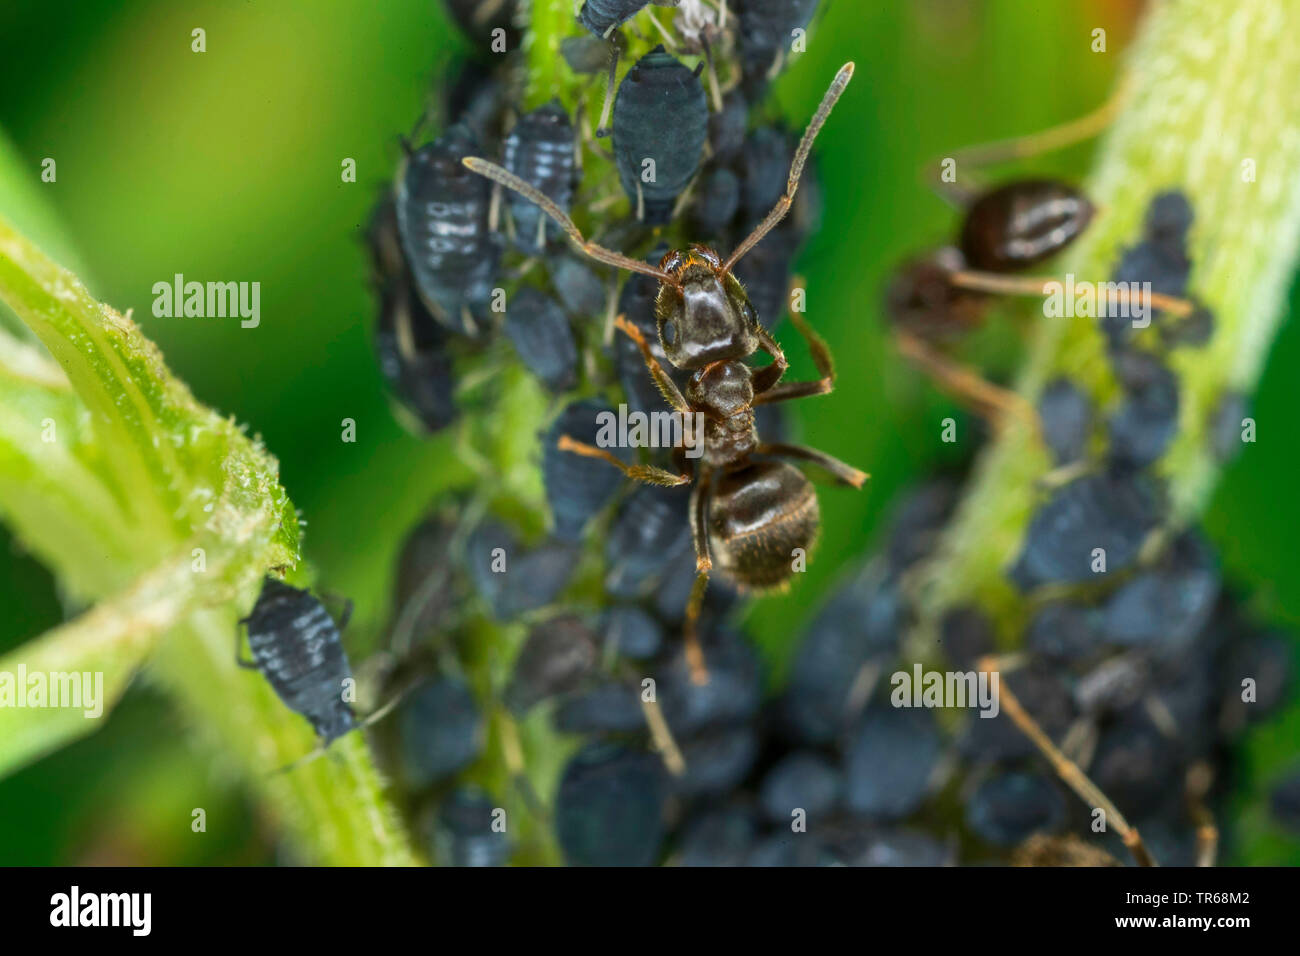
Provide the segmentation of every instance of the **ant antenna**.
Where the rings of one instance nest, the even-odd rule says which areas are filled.
[[[472,171],[518,193],[535,204],[562,228],[587,256],[595,260],[618,268],[651,276],[663,283],[675,284],[676,280],[665,271],[587,240],[568,215],[552,200],[539,190],[519,177],[494,163],[478,157],[466,157],[461,162]]]
[[[856,66],[853,62],[847,62],[838,72],[829,87],[801,140],[793,160],[787,183],[787,190],[770,213],[739,246],[723,264],[722,273],[730,272],[736,263],[784,219],[791,206],[814,141],[852,77]]]

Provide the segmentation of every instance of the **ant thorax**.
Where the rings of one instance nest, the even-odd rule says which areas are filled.
[[[743,362],[734,360],[714,363],[695,372],[687,384],[685,395],[692,409],[704,415],[704,462],[713,467],[724,467],[741,462],[758,447],[758,439],[752,405],[754,394],[752,380],[753,370]]]

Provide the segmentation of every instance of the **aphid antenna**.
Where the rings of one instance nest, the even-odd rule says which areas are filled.
[[[621,51],[617,43],[611,43],[610,58],[606,88],[599,122],[595,134],[595,138],[605,138],[610,136],[612,132],[609,125],[617,77],[617,68],[621,55]],[[606,40],[614,28],[611,27],[606,33]]]
[[[701,39],[703,49],[704,61],[707,65],[707,71],[710,93],[715,112],[721,112],[723,108],[722,95],[712,54],[711,45],[707,37]]]
[[[790,209],[815,139],[853,76],[855,65],[850,61],[842,66],[832,81],[817,110],[804,133],[794,156],[787,182],[786,192],[767,216],[740,245],[722,265],[722,273],[730,272],[736,263],[784,219]]]
[[[1033,718],[1025,710],[1010,688],[1005,683],[999,682],[999,697],[1001,706],[1017,726],[1031,741],[1049,762],[1059,777],[1090,807],[1102,809],[1109,824],[1113,823],[1138,866],[1149,867],[1159,865],[1143,842],[1137,829],[1131,826],[1116,806],[1082,769],[1061,752]],[[976,665],[977,670],[983,672],[1001,672],[1001,659],[991,655],[981,658]]]

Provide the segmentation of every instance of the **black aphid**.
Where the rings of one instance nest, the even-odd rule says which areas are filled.
[[[895,651],[903,619],[903,603],[882,561],[875,561],[839,587],[809,626],[794,658],[788,688],[781,704],[787,732],[797,740],[819,745],[834,741],[845,727],[851,693],[864,667],[872,660],[881,658]]]
[[[1067,379],[1059,378],[1050,383],[1039,398],[1038,408],[1044,440],[1051,451],[1056,464],[1063,465],[1078,461],[1084,456],[1092,422],[1092,403],[1084,392]]]
[[[517,713],[523,713],[544,699],[575,690],[597,665],[600,651],[596,637],[578,617],[566,615],[542,622],[531,630],[515,661],[511,680],[505,694],[506,703]]]
[[[400,639],[407,646],[442,627],[450,618],[462,595],[457,573],[459,568],[451,552],[451,545],[456,532],[455,522],[435,514],[423,520],[411,530],[403,544],[397,563],[393,605],[395,621],[392,629],[395,642]]]
[[[435,821],[433,838],[436,860],[445,865],[471,867],[492,867],[505,865],[511,853],[511,847],[502,818],[490,798],[478,789],[463,787],[453,792],[440,808]]]
[[[696,73],[672,57],[661,45],[637,62],[620,83],[613,110],[613,147],[621,182],[640,220],[655,225],[668,223],[677,199],[697,172],[708,131],[708,110],[704,90]]]
[[[459,123],[449,128],[440,138],[410,153],[399,171],[396,196],[398,222],[404,251],[423,302],[446,328],[461,334],[478,335],[484,330],[501,252],[500,236],[489,229],[490,183],[466,169],[460,160],[481,150],[469,127]]]
[[[856,729],[846,754],[845,781],[845,802],[851,810],[872,818],[884,820],[902,819],[917,808],[928,794],[932,775],[940,754],[941,739],[932,715],[928,710],[875,707],[868,711]]]
[[[344,699],[352,672],[341,642],[340,629],[322,603],[308,591],[293,587],[269,575],[249,616],[241,621],[247,628],[252,661],[236,658],[240,666],[258,670],[267,680],[285,705],[308,720],[324,746],[358,726],[351,707]]]
[[[577,441],[595,444],[600,427],[598,417],[602,412],[614,414],[607,406],[595,400],[581,400],[571,404],[562,412],[543,439],[543,478],[553,521],[553,534],[562,540],[575,542],[579,540],[588,521],[609,502],[621,483],[621,474],[600,461],[563,451],[558,446],[559,436],[566,435]],[[608,449],[624,461],[631,461],[630,450],[620,447]]]
[[[607,533],[605,550],[607,563],[606,588],[611,594],[621,597],[639,596],[668,568],[683,546],[689,542],[690,530],[686,515],[690,489],[642,486],[635,489],[624,501]]]
[[[824,818],[835,808],[841,797],[842,785],[840,771],[824,757],[814,751],[796,751],[786,756],[767,772],[762,781],[759,792],[759,804],[767,818],[775,824],[789,825],[796,809],[803,810],[812,825],[824,822]]]
[[[565,697],[556,709],[553,722],[557,730],[567,733],[592,734],[616,733],[623,734],[644,731],[646,724],[640,696],[641,688],[632,683],[609,682],[600,684]]]
[[[694,682],[685,648],[680,648],[657,675],[657,697],[665,718],[674,734],[685,736],[706,729],[748,720],[757,713],[760,702],[761,683],[758,662],[754,649],[741,637],[726,630],[703,636],[702,643],[709,662],[710,680],[705,686]]]
[[[741,197],[741,183],[735,173],[724,167],[711,169],[702,177],[693,208],[692,216],[697,233],[706,239],[717,240],[738,213]]]
[[[560,254],[549,260],[549,270],[555,291],[566,311],[575,319],[589,319],[602,313],[606,303],[606,285],[599,275],[571,255]]]
[[[1097,618],[1098,612],[1091,608],[1066,602],[1052,602],[1040,608],[1031,621],[1026,633],[1025,642],[1028,648],[1050,660],[1068,663],[1083,660],[1095,654],[1101,646],[1101,638]]]
[[[380,311],[374,334],[374,346],[378,364],[394,402],[399,418],[417,432],[437,431],[452,422],[456,415],[452,361],[447,351],[448,334],[431,315],[418,296],[401,248],[395,201],[391,195],[385,195],[374,210],[368,232],[373,274],[380,298]]]
[[[962,606],[947,612],[940,623],[940,639],[943,651],[948,660],[960,669],[967,669],[980,658],[993,652],[995,648],[993,624],[983,612],[972,606]]]
[[[445,114],[449,123],[464,123],[481,143],[499,142],[507,94],[505,84],[498,73],[477,60],[469,60],[459,67],[454,80],[448,87],[444,101]]]
[[[1216,457],[1225,462],[1234,459],[1242,450],[1243,423],[1249,413],[1248,399],[1242,393],[1229,391],[1222,395],[1212,417],[1209,430],[1211,447]]]
[[[524,549],[509,528],[492,518],[480,523],[469,536],[465,544],[466,558],[475,587],[492,608],[493,617],[508,621],[522,613],[548,605],[566,586],[572,574],[577,556],[573,544],[561,541],[548,541],[532,549]]]
[[[558,303],[533,287],[524,285],[508,301],[504,330],[523,364],[552,392],[563,392],[577,384],[578,347],[565,313]]]
[[[609,65],[611,58],[618,54],[614,46],[620,35],[614,32],[609,40],[592,35],[584,36],[571,36],[563,38],[560,43],[560,51],[570,69],[579,74],[593,74],[605,71]]]
[[[608,37],[613,31],[653,2],[660,6],[677,6],[680,0],[585,0],[578,14],[579,21],[595,36]]]
[[[1178,763],[1175,749],[1144,713],[1117,722],[1103,732],[1089,771],[1091,778],[1116,805],[1124,808],[1126,813],[1140,815],[1156,810],[1167,795],[1169,784]]]
[[[504,144],[503,166],[550,198],[566,213],[571,207],[576,179],[574,132],[568,114],[558,102],[554,102],[523,115],[507,135]],[[561,234],[535,204],[512,191],[507,197],[516,232],[514,240],[517,246],[527,252],[540,252],[549,240]]]
[[[721,163],[730,163],[739,156],[744,146],[748,120],[749,105],[741,91],[737,89],[728,93],[724,98],[721,110],[711,115],[709,123],[710,144],[714,161]]]
[[[411,786],[420,788],[452,775],[474,761],[482,750],[484,742],[484,724],[471,689],[461,681],[450,677],[441,677],[428,681],[419,687],[403,702],[396,717],[399,746],[398,750],[404,777]]]
[[[1108,423],[1110,438],[1109,456],[1113,463],[1121,468],[1137,470],[1151,465],[1164,454],[1177,431],[1179,408],[1178,380],[1171,370],[1153,360],[1148,366],[1139,385],[1130,389]]]
[[[561,779],[555,807],[555,829],[563,854],[570,865],[603,866],[650,866],[657,861],[665,834],[663,817],[668,796],[666,775],[658,757],[610,745],[590,744],[571,759]]]
[[[710,730],[685,740],[681,744],[682,755],[686,766],[684,773],[672,779],[674,792],[683,797],[690,798],[722,795],[733,790],[740,785],[749,773],[758,755],[760,745],[758,735],[751,726],[741,725]]]
[[[1060,826],[1065,817],[1065,804],[1060,792],[1047,778],[1039,774],[1012,772],[986,779],[967,799],[965,811],[966,821],[971,830],[987,842],[1003,846],[1013,846],[1036,832],[1050,832]]]
[[[733,0],[733,7],[740,21],[740,46],[746,78],[754,86],[762,84],[778,59],[789,52],[794,42],[794,30],[806,28],[817,8],[818,0]]]
[[[1106,574],[1131,567],[1147,534],[1159,523],[1159,506],[1153,491],[1139,479],[1105,474],[1087,475],[1060,487],[1031,519],[1020,555],[1009,575],[1023,591],[1048,583],[1080,583],[1101,578],[1101,560],[1104,555]]]
[[[1209,620],[1219,594],[1220,580],[1208,545],[1197,536],[1187,534],[1176,540],[1155,567],[1135,575],[1109,597],[1099,618],[1100,629],[1106,640],[1114,644],[1156,650],[1166,655],[1182,653]]]
[[[598,629],[606,648],[622,657],[637,660],[647,660],[657,656],[664,644],[664,629],[650,614],[638,607],[631,605],[618,605],[603,610],[599,621]]]
[[[1075,716],[1069,688],[1053,669],[1039,661],[1022,668],[1000,674],[1000,681],[1010,689],[1051,739],[1059,740],[1069,727]],[[972,714],[959,745],[962,752],[973,759],[994,760],[1010,760],[1029,757],[1036,752],[1035,746],[1002,709],[996,716],[986,717],[981,714]]]
[[[1290,830],[1300,833],[1300,772],[1294,772],[1274,785],[1270,797],[1270,805],[1274,818]]]
[[[678,850],[678,864],[685,867],[744,866],[758,836],[758,824],[753,811],[746,807],[735,806],[722,809],[707,809],[687,822]]]

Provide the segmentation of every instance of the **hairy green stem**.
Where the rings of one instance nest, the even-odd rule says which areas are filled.
[[[1176,349],[1170,359],[1181,385],[1178,435],[1156,470],[1168,483],[1174,525],[1192,522],[1205,503],[1220,470],[1209,441],[1209,424],[1226,391],[1251,392],[1281,318],[1286,284],[1294,271],[1300,228],[1300,126],[1293,105],[1300,95],[1300,51],[1292,40],[1300,26],[1300,6],[1285,0],[1227,4],[1212,0],[1185,0],[1155,6],[1127,60],[1133,95],[1102,144],[1099,165],[1085,189],[1103,211],[1060,268],[1082,280],[1107,281],[1125,247],[1135,244],[1150,199],[1166,189],[1184,191],[1195,215],[1190,237],[1191,293],[1214,310],[1214,335],[1206,347]],[[946,608],[973,601],[992,611],[1008,634],[1024,619],[1024,602],[1005,576],[1021,545],[1025,528],[1043,494],[1035,484],[1050,467],[1047,451],[1032,430],[1012,422],[984,452],[935,560],[925,570],[919,586],[927,625]],[[1039,332],[1016,388],[1031,402],[1054,377],[1066,375],[1107,411],[1118,393],[1095,318],[1062,316],[1034,319]]]

